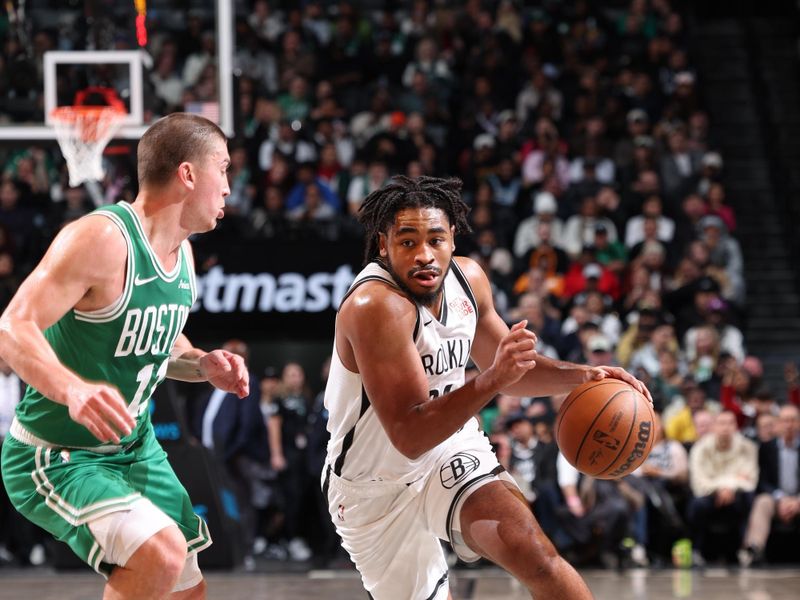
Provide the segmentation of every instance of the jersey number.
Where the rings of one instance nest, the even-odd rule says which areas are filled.
[[[432,399],[436,398],[440,396],[439,390],[435,389],[431,389],[429,392],[429,398]],[[451,390],[453,386],[452,383],[446,385],[441,395],[447,395]]]
[[[152,374],[155,367],[153,363],[147,365],[140,370],[137,375],[136,380],[139,384],[133,399],[128,408],[128,412],[135,417],[139,416],[143,413],[147,406],[147,402],[158,384],[162,382],[166,376],[169,359],[165,359],[159,367],[155,381],[151,385]]]

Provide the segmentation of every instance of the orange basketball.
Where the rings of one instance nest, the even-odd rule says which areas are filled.
[[[558,413],[555,428],[557,443],[566,460],[583,473],[601,479],[616,479],[629,474],[642,464],[652,449],[655,433],[653,409],[648,400],[630,385],[620,380],[607,378],[582,384],[574,389],[564,401]]]

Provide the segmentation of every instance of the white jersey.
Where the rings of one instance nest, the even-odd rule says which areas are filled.
[[[472,418],[454,435],[416,459],[410,460],[393,446],[369,402],[360,374],[349,371],[339,359],[335,342],[324,402],[329,412],[328,429],[331,436],[328,445],[326,463],[336,475],[350,481],[380,481],[410,483],[422,477],[435,467],[449,448],[459,441],[476,435],[482,437],[476,418]],[[413,336],[428,383],[430,398],[435,398],[463,386],[478,318],[477,302],[465,276],[454,259],[444,281],[441,314],[438,320],[425,306],[417,304],[417,320]],[[343,301],[362,283],[378,280],[398,288],[389,272],[375,262],[365,267],[355,279]]]

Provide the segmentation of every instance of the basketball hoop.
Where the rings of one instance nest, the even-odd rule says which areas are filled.
[[[66,160],[69,173],[69,185],[74,187],[85,181],[103,179],[102,156],[103,150],[112,138],[122,123],[127,113],[123,104],[112,89],[92,87],[77,93],[74,105],[57,107],[51,113],[57,139],[62,152]],[[84,103],[90,94],[101,96],[106,105],[88,105]]]

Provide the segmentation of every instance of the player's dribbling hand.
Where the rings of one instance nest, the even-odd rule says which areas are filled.
[[[651,405],[653,404],[653,399],[646,385],[625,370],[619,367],[608,366],[592,367],[588,372],[587,381],[596,380],[600,380],[606,378],[612,378],[622,380],[629,384],[647,398]]]
[[[127,405],[117,389],[107,385],[86,383],[72,388],[68,391],[66,404],[71,419],[87,428],[91,434],[101,442],[119,443],[121,438],[130,434],[135,424],[135,419],[127,410]]]
[[[240,398],[246,397],[249,393],[249,380],[247,368],[242,357],[228,351],[219,349],[208,353],[199,358],[200,369],[209,383],[221,390],[235,394]]]
[[[497,387],[502,388],[515,383],[528,371],[536,366],[537,353],[535,349],[537,338],[534,332],[526,329],[527,319],[513,325],[508,333],[501,341],[496,351],[494,361],[491,367]]]

